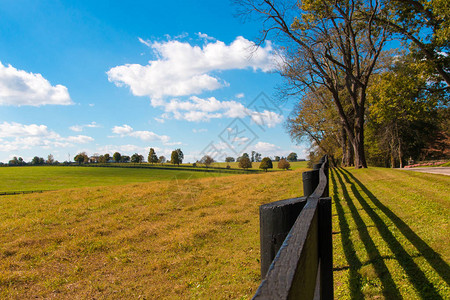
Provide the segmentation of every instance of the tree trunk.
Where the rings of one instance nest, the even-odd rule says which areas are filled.
[[[364,110],[361,110],[360,114],[359,115],[355,121],[355,131],[353,144],[354,154],[354,164],[355,168],[367,168],[366,159],[365,160],[364,141]]]
[[[348,143],[347,135],[344,127],[342,127],[341,132],[341,138],[342,156],[342,166],[347,167],[350,165],[350,149]]]

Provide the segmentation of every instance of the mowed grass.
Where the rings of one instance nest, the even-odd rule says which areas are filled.
[[[0,168],[0,192],[34,191],[37,190],[56,190],[68,188],[95,186],[101,186],[122,185],[132,183],[177,179],[180,180],[210,177],[213,176],[225,176],[230,174],[219,174],[181,170],[167,169],[168,170],[154,169],[120,168],[86,167],[53,166],[28,166],[23,167],[8,167]]]
[[[259,224],[258,209],[261,204],[301,195],[301,170],[244,175],[190,179],[178,179],[105,187],[88,187],[35,194],[0,197],[0,299],[56,298],[61,299],[99,298],[108,299],[250,299],[260,283],[259,265]],[[330,192],[333,202],[333,238],[335,299],[449,299],[450,254],[448,232],[450,205],[450,178],[445,176],[386,169],[371,168],[366,170],[338,169],[330,172]]]
[[[335,169],[330,173],[331,184],[330,188],[333,202],[333,229],[335,298],[340,299],[450,299],[450,248],[449,228],[450,208],[450,177],[438,175],[377,168],[356,170],[352,169]]]
[[[153,299],[230,299],[250,298],[259,284],[259,229],[258,206],[264,203],[301,195],[300,172],[294,171],[195,179],[181,179],[105,187],[89,187],[31,194],[0,197],[0,295],[0,299],[60,298],[67,299],[136,299],[140,298]]]

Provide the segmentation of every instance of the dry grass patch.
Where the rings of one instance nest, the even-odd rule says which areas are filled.
[[[263,203],[301,195],[300,172],[291,172],[232,176],[189,180],[185,179],[110,187],[85,188],[16,196],[2,196],[0,203],[0,298],[131,298],[164,299],[197,298],[250,298],[259,284],[259,232],[258,207]]]

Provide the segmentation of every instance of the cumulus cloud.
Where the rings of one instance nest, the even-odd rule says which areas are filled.
[[[193,96],[186,100],[173,99],[167,102],[161,101],[153,104],[155,107],[159,107],[163,109],[165,113],[161,114],[160,120],[169,119],[184,120],[192,122],[201,122],[210,121],[211,119],[226,118],[242,118],[249,116],[254,123],[271,128],[275,126],[283,121],[283,116],[274,112],[266,110],[260,112],[245,107],[242,103],[234,101],[220,101],[214,97],[210,97],[205,99]]]
[[[52,86],[49,81],[40,74],[31,73],[21,70],[19,70],[10,65],[4,66],[0,61],[0,105],[13,106],[21,106],[26,105],[30,106],[53,105],[68,105],[73,104],[66,87],[61,85]]]
[[[280,150],[280,147],[277,146],[273,144],[265,142],[259,142],[254,145],[254,147],[255,151],[264,153],[268,153]]]
[[[36,147],[41,147],[47,149],[54,147],[60,148],[73,146],[75,144],[86,144],[95,140],[91,137],[82,135],[63,137],[57,133],[51,130],[45,125],[32,124],[28,125],[14,122],[4,122],[0,124],[0,137],[3,141],[0,145],[0,151],[8,151],[6,152],[29,149]]]
[[[77,132],[82,132],[84,128],[96,128],[100,127],[96,122],[92,122],[89,124],[79,125],[75,125],[68,128],[71,130]]]
[[[170,137],[166,135],[159,135],[153,132],[149,131],[136,131],[130,126],[125,124],[121,126],[115,126],[112,128],[112,132],[122,137],[128,136],[140,139],[144,141],[160,141],[164,144],[169,144]]]
[[[276,58],[270,41],[264,46],[256,48],[254,43],[240,36],[228,45],[220,41],[209,42],[202,46],[193,46],[188,43],[175,40],[170,40],[166,42],[158,42],[144,41],[139,37],[139,41],[152,49],[158,59],[150,61],[147,65],[133,64],[122,65],[111,68],[107,73],[109,81],[114,83],[118,86],[128,86],[133,94],[137,96],[147,96],[158,99],[167,96],[183,96],[199,94],[205,91],[215,90],[229,84],[210,73],[217,71],[236,69],[247,69],[260,70],[264,72],[273,71],[276,67]],[[209,36],[199,33],[199,37],[210,40]]]

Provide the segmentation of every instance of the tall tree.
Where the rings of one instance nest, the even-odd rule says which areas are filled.
[[[205,165],[205,167],[209,167],[211,164],[215,162],[213,158],[211,156],[207,155],[206,155],[201,158],[200,163]]]
[[[426,88],[429,83],[428,78],[409,55],[396,58],[395,62],[388,71],[377,77],[369,90],[369,112],[368,125],[376,128],[379,147],[385,147],[389,154],[391,167],[398,166],[402,167],[405,160],[404,155],[412,148],[422,148],[433,128],[437,129],[437,109],[446,105],[448,97],[444,90],[438,91]],[[416,128],[422,131],[415,134],[411,134]]]
[[[117,163],[121,161],[122,156],[119,152],[115,152],[113,155],[113,160]]]
[[[87,152],[82,152],[78,154],[74,157],[74,161],[78,163],[78,164],[87,163],[88,163],[89,159],[89,158],[86,153]]]
[[[343,166],[349,166],[351,155],[350,148],[347,142],[345,130],[337,113],[333,106],[332,97],[324,87],[315,92],[307,92],[301,96],[301,100],[295,107],[289,118],[287,119],[286,126],[291,138],[299,142],[306,140],[310,142],[314,146],[320,147],[322,154],[328,154],[334,165],[336,160],[341,158]]]
[[[148,155],[148,162],[154,164],[152,163],[157,163],[158,161],[158,156],[156,154],[154,149],[152,148],[151,147]]]
[[[287,160],[291,162],[293,162],[297,161],[298,157],[296,153],[292,152],[287,156]]]
[[[162,164],[166,163],[166,159],[165,156],[160,156],[158,159],[158,163],[161,163]]]
[[[178,151],[177,150],[173,150],[175,151],[172,151],[171,156],[171,161],[169,161],[173,164],[177,164],[178,165],[180,164],[180,160]]]
[[[306,90],[316,90],[320,87],[325,87],[331,94],[335,108],[340,118],[349,140],[354,150],[354,161],[355,167],[367,167],[364,150],[364,120],[366,101],[366,90],[387,37],[387,31],[373,20],[375,16],[381,13],[380,0],[368,1],[345,1],[315,0],[278,2],[271,0],[242,0],[237,2],[246,8],[245,14],[254,12],[263,18],[263,40],[274,30],[278,33],[275,37],[284,46],[283,53],[284,60],[281,71],[288,81],[292,93],[300,93]],[[345,111],[344,107],[348,99],[353,109]],[[348,97],[341,98],[344,90]]]
[[[181,149],[179,148],[175,150],[175,152],[176,150],[178,154],[178,158],[179,162],[178,164],[182,164],[184,157],[184,155]]]
[[[55,162],[54,158],[52,154],[49,154],[47,158],[47,159],[46,163],[50,165],[51,165]]]
[[[264,157],[261,162],[259,167],[260,169],[264,169],[267,173],[267,169],[271,169],[273,168],[273,164],[271,159],[268,157]]]
[[[399,36],[404,41],[410,44],[410,50],[415,55],[438,75],[439,80],[444,80],[447,84],[447,88],[450,87],[450,8],[448,0],[393,0],[386,1],[383,14],[378,14],[374,16],[375,20],[381,24],[387,26],[391,33]]]
[[[144,158],[143,156],[138,154],[139,153],[136,153],[132,155],[131,158],[131,162],[134,163],[140,163],[142,162]]]
[[[252,168],[252,163],[247,153],[247,156],[244,156],[244,155],[240,158],[239,163],[239,167],[245,169]],[[245,152],[244,154],[246,154]]]

